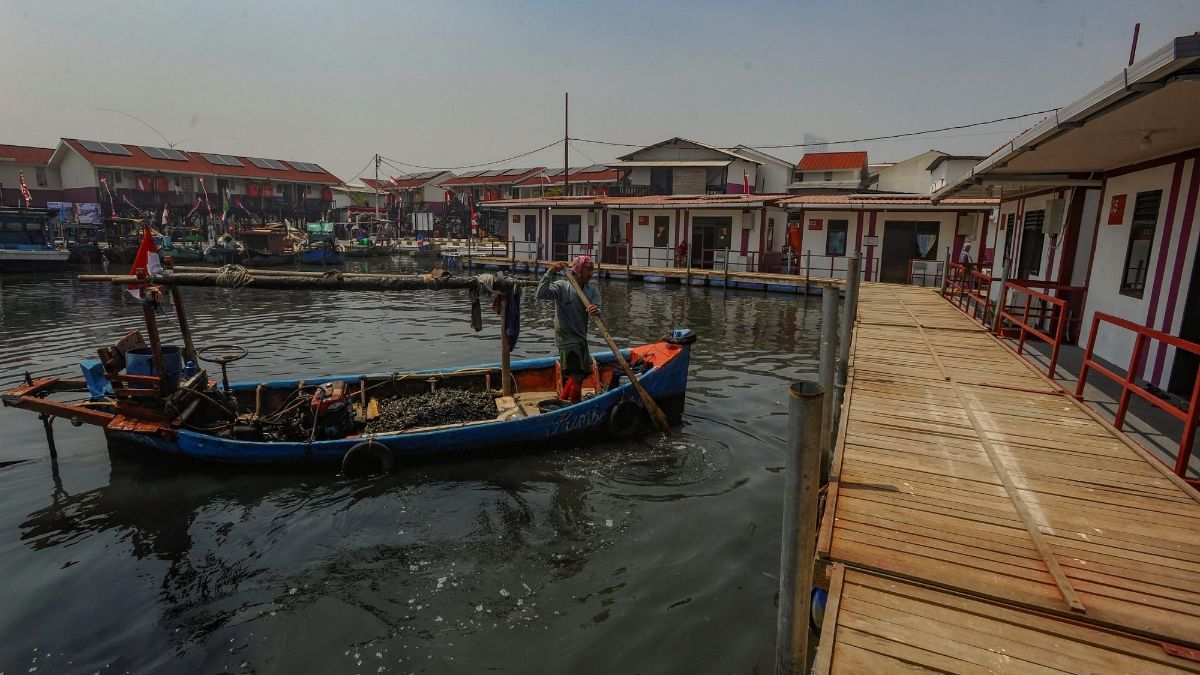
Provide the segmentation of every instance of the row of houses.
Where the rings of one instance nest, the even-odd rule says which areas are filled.
[[[342,181],[316,163],[77,139],[64,137],[54,149],[0,144],[0,194],[6,206],[22,203],[19,179],[24,176],[31,198],[30,206],[47,207],[60,203],[96,205],[90,212],[104,218],[165,210],[177,217],[192,210],[221,212],[227,206],[241,215],[268,218],[317,219],[333,205],[333,188]]]

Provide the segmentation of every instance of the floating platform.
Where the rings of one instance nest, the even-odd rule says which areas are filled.
[[[819,294],[821,288],[832,286],[841,288],[845,280],[825,277],[811,277],[807,279],[800,275],[687,268],[600,264],[596,266],[596,275],[604,278],[637,280],[647,283],[721,287],[787,293],[806,293]],[[537,273],[542,273],[552,261],[537,261],[488,256],[474,256],[470,264],[488,269],[514,270],[518,272],[530,270],[536,265]]]
[[[900,669],[951,672],[1044,670],[1122,672],[1200,671],[1200,493],[931,290],[887,284],[863,284],[834,464],[817,545],[818,560],[833,577],[815,672],[889,672]]]

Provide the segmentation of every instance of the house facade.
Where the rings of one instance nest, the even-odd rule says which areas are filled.
[[[1198,250],[1197,200],[1200,189],[1200,128],[1195,111],[1200,108],[1200,35],[1181,36],[1125,69],[1081,99],[1068,104],[1017,137],[933,194],[936,200],[983,193],[1001,197],[1001,208],[991,255],[995,274],[1028,281],[1057,295],[1078,297],[1070,309],[1082,343],[1094,339],[1094,354],[1124,368],[1132,357],[1137,331],[1105,322],[1093,336],[1092,320],[1101,313],[1195,343],[1200,341],[1200,270],[1195,263]],[[1196,382],[1197,358],[1164,342],[1152,339],[1137,356],[1134,376],[1158,388],[1189,397]]]
[[[862,192],[867,188],[869,176],[868,163],[868,155],[864,150],[850,152],[809,152],[804,155],[793,170],[792,179],[787,192],[809,194],[841,194]]]
[[[758,169],[764,163],[746,153],[714,147],[679,137],[675,137],[622,156],[607,166],[627,172],[615,195],[624,196],[733,194],[754,193],[759,182]]]
[[[332,187],[342,182],[320,166],[312,163],[74,139],[62,139],[47,164],[61,176],[63,202],[98,203],[104,218],[160,211],[165,207],[170,218],[182,221],[189,212],[195,217],[206,218],[210,209],[217,218],[227,202],[234,217],[255,220],[317,220],[333,205]]]
[[[24,204],[20,189],[20,179],[23,175],[31,197],[31,207],[46,207],[49,202],[62,201],[62,182],[58,171],[49,167],[49,161],[55,150],[51,148],[15,145],[0,145],[0,206],[16,206]]]
[[[516,184],[516,198],[549,197],[564,196],[564,182],[567,196],[607,196],[616,192],[616,188],[625,172],[602,165],[594,165],[590,167],[562,169],[546,169]]]

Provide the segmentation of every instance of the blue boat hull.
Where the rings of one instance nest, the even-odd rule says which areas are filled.
[[[514,447],[525,448],[606,431],[612,411],[622,401],[638,401],[639,397],[632,385],[626,380],[621,386],[579,403],[554,411],[522,418],[469,423],[447,427],[307,442],[274,442],[243,441],[179,429],[170,438],[160,435],[106,429],[110,444],[178,457],[225,464],[277,466],[309,466],[340,463],[350,448],[368,439],[387,446],[396,460],[493,452]],[[643,374],[638,380],[674,424],[678,423],[682,414],[687,383],[690,345],[671,346],[673,355]],[[553,368],[557,359],[543,358],[512,363],[514,376],[520,371]],[[310,385],[336,381],[358,382],[360,375],[304,379]],[[298,387],[301,380],[266,382],[265,387],[286,389]],[[253,391],[259,382],[231,384],[233,390]],[[594,355],[599,364],[610,364],[615,360],[611,353]],[[419,372],[431,375],[452,373],[463,368]],[[484,364],[471,369],[498,369],[500,364]],[[366,377],[390,377],[389,372]]]
[[[297,259],[304,264],[339,264],[345,261],[345,257],[342,252],[334,250],[317,249],[313,250],[302,251],[297,254]]]

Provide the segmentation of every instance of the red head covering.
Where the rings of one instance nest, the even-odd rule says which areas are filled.
[[[575,276],[579,276],[581,273],[584,266],[592,264],[592,259],[587,255],[579,255],[574,261],[572,265],[572,271]]]

